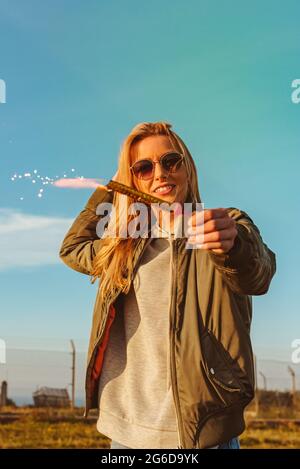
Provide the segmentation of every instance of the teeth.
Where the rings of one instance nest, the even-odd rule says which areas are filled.
[[[167,185],[169,186],[166,186],[156,189],[155,192],[164,192],[174,187],[171,185]]]

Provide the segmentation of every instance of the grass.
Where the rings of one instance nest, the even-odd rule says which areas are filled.
[[[249,424],[245,432],[240,437],[241,448],[260,449],[291,449],[300,448],[300,426],[293,423],[281,423],[272,427],[267,423],[262,423],[258,425],[254,423]]]
[[[0,415],[2,421],[0,427],[0,448],[110,448],[110,441],[108,438],[97,431],[95,420],[82,418],[83,409],[76,409],[75,411],[67,409],[40,409],[18,408],[16,416],[15,410],[5,408]]]
[[[0,448],[99,448],[110,448],[110,439],[98,432],[96,428],[96,419],[83,419],[83,409],[62,409],[2,408],[0,415]],[[248,423],[246,431],[240,436],[241,448],[300,448],[300,426],[288,421],[272,423],[252,420]]]

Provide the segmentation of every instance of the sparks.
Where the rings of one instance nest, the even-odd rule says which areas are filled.
[[[16,180],[25,180],[30,182],[36,186],[43,186],[44,188],[39,188],[37,195],[41,199],[45,194],[44,190],[45,186],[53,185],[59,187],[69,187],[74,188],[78,187],[83,188],[90,188],[95,187],[95,181],[91,179],[89,180],[85,178],[81,174],[76,176],[74,167],[69,170],[69,174],[72,173],[71,179],[69,178],[68,171],[64,171],[61,176],[57,174],[53,177],[38,174],[38,170],[36,169],[19,174],[16,173],[10,176],[10,179],[13,183]],[[61,180],[65,182],[65,185],[61,184]],[[24,201],[23,196],[18,199]],[[71,183],[68,182],[71,181]]]

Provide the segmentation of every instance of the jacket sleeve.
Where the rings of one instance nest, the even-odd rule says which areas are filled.
[[[234,245],[226,254],[219,254],[209,251],[209,254],[216,267],[224,276],[225,281],[229,284],[230,288],[237,293],[248,295],[263,295],[268,291],[272,278],[276,271],[276,259],[275,255],[262,240],[259,230],[247,213],[236,208],[231,207],[227,209],[229,214],[236,222],[236,226],[238,233],[235,239]]]
[[[93,260],[100,248],[103,240],[97,236],[96,228],[101,216],[96,214],[96,210],[98,205],[103,202],[108,202],[112,203],[113,195],[112,197],[113,191],[109,192],[99,186],[90,197],[84,208],[79,214],[74,221],[62,242],[59,253],[60,259],[69,267],[83,274],[91,275]]]

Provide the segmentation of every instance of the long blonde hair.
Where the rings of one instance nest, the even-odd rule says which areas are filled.
[[[124,204],[124,197],[126,197],[127,209],[134,201],[130,197],[114,192],[113,199],[113,204],[115,208],[116,217],[110,220],[109,224],[114,223],[116,236],[104,238],[101,248],[94,258],[91,284],[99,277],[101,282],[100,297],[104,298],[106,294],[118,289],[125,293],[129,293],[130,281],[133,269],[133,251],[139,238],[130,237],[126,238],[118,236],[120,223],[118,214],[121,209],[121,203]],[[133,162],[133,145],[137,142],[149,136],[158,135],[167,135],[174,147],[184,155],[184,164],[186,168],[189,186],[186,202],[201,202],[198,186],[197,171],[192,157],[187,147],[180,137],[171,129],[172,125],[164,121],[158,122],[144,122],[136,125],[122,143],[119,156],[118,171],[118,181],[131,187],[137,188],[131,173],[130,168]],[[127,215],[127,223],[133,220],[133,215]]]

